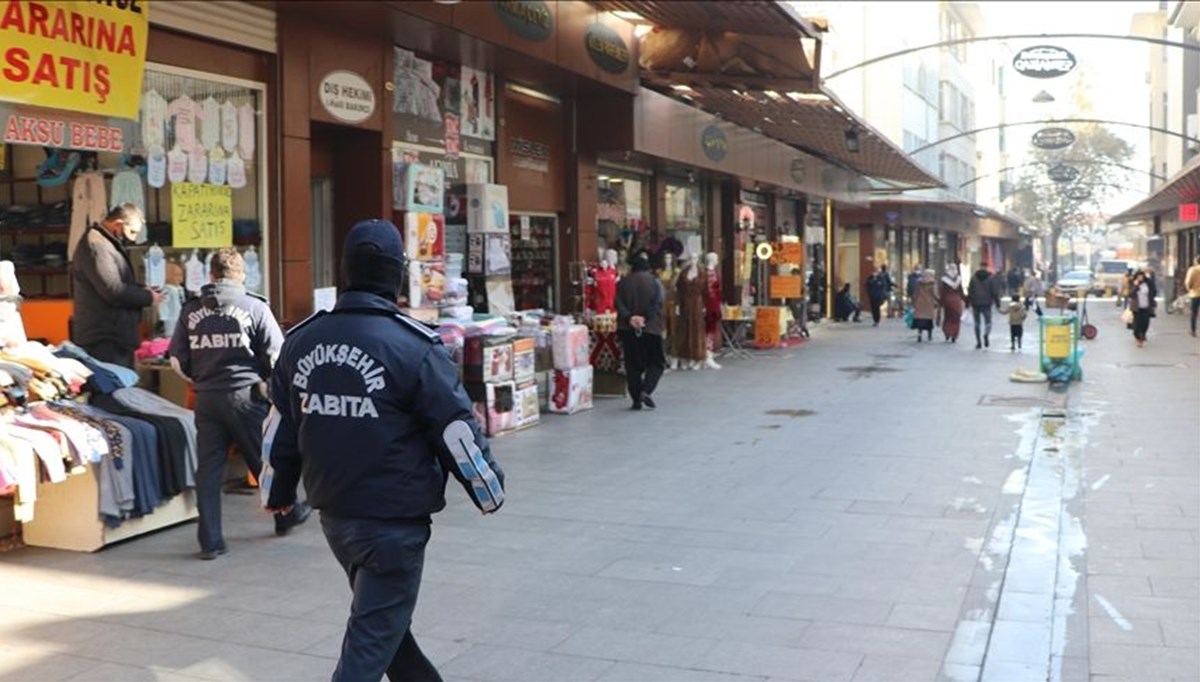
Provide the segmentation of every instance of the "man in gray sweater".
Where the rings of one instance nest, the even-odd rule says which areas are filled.
[[[663,342],[664,320],[664,293],[660,282],[650,271],[649,256],[644,251],[636,254],[632,261],[632,272],[620,281],[617,288],[616,303],[618,314],[618,332],[622,340],[627,383],[633,410],[655,409],[656,405],[651,397],[666,367]]]

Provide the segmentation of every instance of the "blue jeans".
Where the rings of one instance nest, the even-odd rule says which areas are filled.
[[[981,342],[981,334],[985,340],[990,334],[992,323],[992,308],[990,304],[985,306],[972,305],[972,309],[976,340],[978,346]],[[981,317],[983,323],[981,326]]]
[[[431,533],[428,522],[334,518],[322,513],[320,522],[328,544],[349,578],[353,598],[339,662],[332,678],[333,682],[376,682],[386,674],[390,682],[442,682],[442,678],[417,645],[410,628],[421,581],[425,548]]]

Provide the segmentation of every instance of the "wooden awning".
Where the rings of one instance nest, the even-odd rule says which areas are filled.
[[[1200,203],[1200,156],[1197,156],[1174,176],[1148,197],[1137,204],[1110,219],[1110,223],[1130,222],[1139,219],[1150,218],[1156,215],[1175,212],[1180,204]]]
[[[643,0],[595,0],[591,4],[652,28],[642,35],[639,47],[642,84],[714,115],[777,140],[850,171],[880,181],[897,190],[945,186],[939,180],[916,164],[904,151],[847,108],[819,84],[820,29],[798,15],[787,3],[764,0],[693,2]]]

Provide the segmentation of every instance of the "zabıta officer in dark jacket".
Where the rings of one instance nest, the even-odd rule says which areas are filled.
[[[663,314],[664,291],[658,278],[651,274],[649,258],[645,252],[638,252],[631,261],[632,273],[621,279],[617,287],[616,304],[618,315],[618,330],[622,343],[627,383],[633,410],[649,409],[654,410],[656,406],[652,396],[666,368],[663,340],[664,319]]]
[[[262,426],[268,411],[266,384],[284,337],[265,299],[245,290],[245,260],[235,248],[224,248],[212,254],[210,283],[204,286],[200,298],[185,303],[168,349],[174,369],[193,383],[196,395],[195,414],[199,452],[196,480],[199,529],[200,559],[211,560],[227,552],[222,526],[221,497],[229,445],[234,444],[254,477],[262,476]],[[282,535],[305,520],[310,512],[305,504],[297,504],[289,514],[275,515],[275,534]]]
[[[272,411],[265,425],[266,458],[263,482],[266,508],[282,512],[294,505],[296,486],[301,477],[333,553],[346,572],[354,595],[338,664],[332,678],[336,682],[378,680],[386,673],[390,680],[441,680],[409,631],[419,590],[425,549],[430,536],[431,515],[444,508],[447,477],[453,474],[484,515],[497,511],[504,501],[504,476],[480,430],[454,363],[437,334],[400,312],[395,303],[404,273],[403,247],[398,230],[390,221],[372,220],[356,224],[347,235],[342,259],[349,286],[330,313],[319,313],[289,331],[271,380]]]
[[[164,299],[161,293],[137,283],[131,261],[121,240],[134,241],[145,226],[144,215],[136,205],[126,203],[113,208],[101,223],[91,225],[76,245],[71,245],[72,253],[71,273],[74,284],[71,340],[98,360],[133,368],[135,363],[134,352],[142,341],[139,327],[143,307],[158,305]]]

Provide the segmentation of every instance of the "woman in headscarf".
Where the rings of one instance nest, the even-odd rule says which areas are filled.
[[[925,332],[929,341],[932,342],[932,334],[938,303],[936,275],[932,269],[926,269],[918,282],[914,298],[914,327],[918,333],[917,342],[921,343],[921,333]]]
[[[945,273],[938,284],[938,298],[942,309],[943,319],[942,328],[946,341],[957,342],[961,325],[961,319],[964,308],[965,294],[958,264],[948,264]]]

